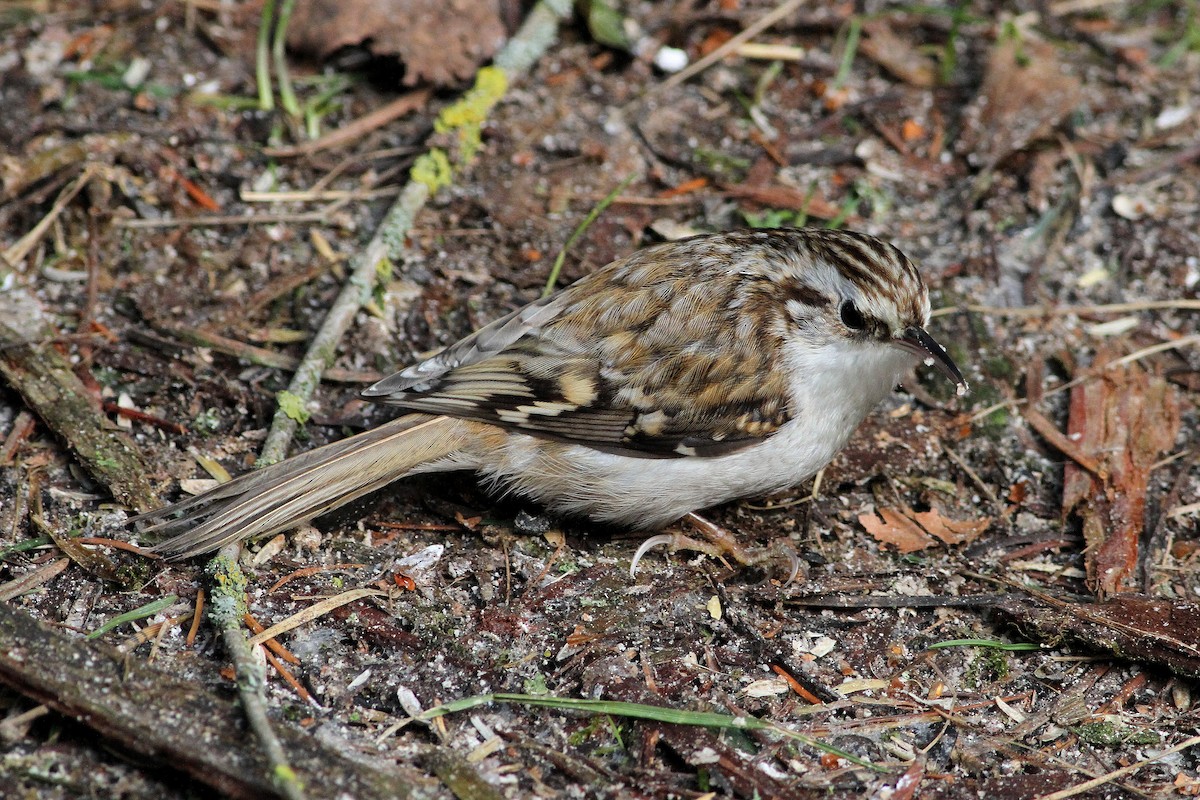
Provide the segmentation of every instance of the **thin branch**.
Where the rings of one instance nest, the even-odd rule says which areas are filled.
[[[265,673],[262,663],[256,659],[256,648],[249,643],[241,624],[246,612],[246,594],[247,580],[237,562],[241,547],[235,543],[224,548],[208,567],[213,586],[209,617],[220,632],[225,649],[235,668],[239,696],[243,710],[268,762],[272,781],[278,790],[289,800],[303,800],[305,795],[298,779],[268,718],[265,694]]]
[[[1152,757],[1102,775],[1067,789],[1039,796],[1034,800],[1064,800],[1090,790],[1136,771],[1147,765],[1155,762],[1175,753],[1188,749],[1200,743],[1200,736],[1194,736]]]
[[[1129,313],[1154,310],[1200,310],[1200,300],[1177,299],[1173,300],[1147,301],[1081,306],[1034,306],[998,307],[978,305],[950,306],[935,310],[931,316],[940,317],[965,311],[984,315],[1029,318],[1072,315],[1085,316],[1114,313]]]

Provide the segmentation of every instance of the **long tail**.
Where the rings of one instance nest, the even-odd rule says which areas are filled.
[[[244,475],[197,496],[133,518],[134,522],[152,522],[143,532],[168,537],[150,549],[173,559],[187,558],[215,550],[229,543],[283,531],[371,492],[430,463],[449,460],[451,456],[471,450],[470,423],[444,417],[417,414],[405,416],[378,427]]]

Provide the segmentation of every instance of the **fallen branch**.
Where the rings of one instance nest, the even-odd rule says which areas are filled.
[[[277,796],[263,753],[256,747],[247,747],[242,713],[229,695],[208,690],[194,680],[177,678],[125,657],[115,649],[50,630],[26,614],[0,602],[0,683],[98,732],[107,744],[140,754],[163,767],[180,771],[230,798],[260,798]],[[445,793],[424,776],[395,769],[383,769],[367,764],[361,755],[351,759],[316,738],[289,725],[279,725],[278,737],[311,798],[431,798]]]
[[[68,359],[54,346],[41,343],[57,335],[45,320],[39,302],[26,292],[14,291],[0,297],[0,374],[21,396],[30,409],[76,453],[84,467],[121,502],[140,511],[155,509],[160,503],[147,477],[150,471],[136,445],[110,422],[77,375]]]

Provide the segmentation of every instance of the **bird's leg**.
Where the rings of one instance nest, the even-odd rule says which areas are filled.
[[[667,545],[671,551],[688,550],[705,554],[724,561],[727,557],[745,566],[756,566],[781,558],[789,562],[789,573],[785,583],[791,583],[799,573],[801,562],[796,552],[789,543],[782,539],[776,540],[769,548],[753,549],[744,547],[731,532],[691,511],[683,518],[699,531],[700,537],[689,536],[679,532],[658,534],[646,540],[634,554],[630,568],[630,577],[634,576],[638,562],[651,549],[660,545]]]

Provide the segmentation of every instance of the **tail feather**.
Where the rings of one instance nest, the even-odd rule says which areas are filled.
[[[150,549],[173,559],[189,558],[237,541],[281,532],[369,493],[432,462],[443,461],[470,448],[469,424],[448,418],[417,414],[405,416],[370,430],[239,477],[198,496],[133,518],[133,522],[150,523],[142,532],[168,537]]]

